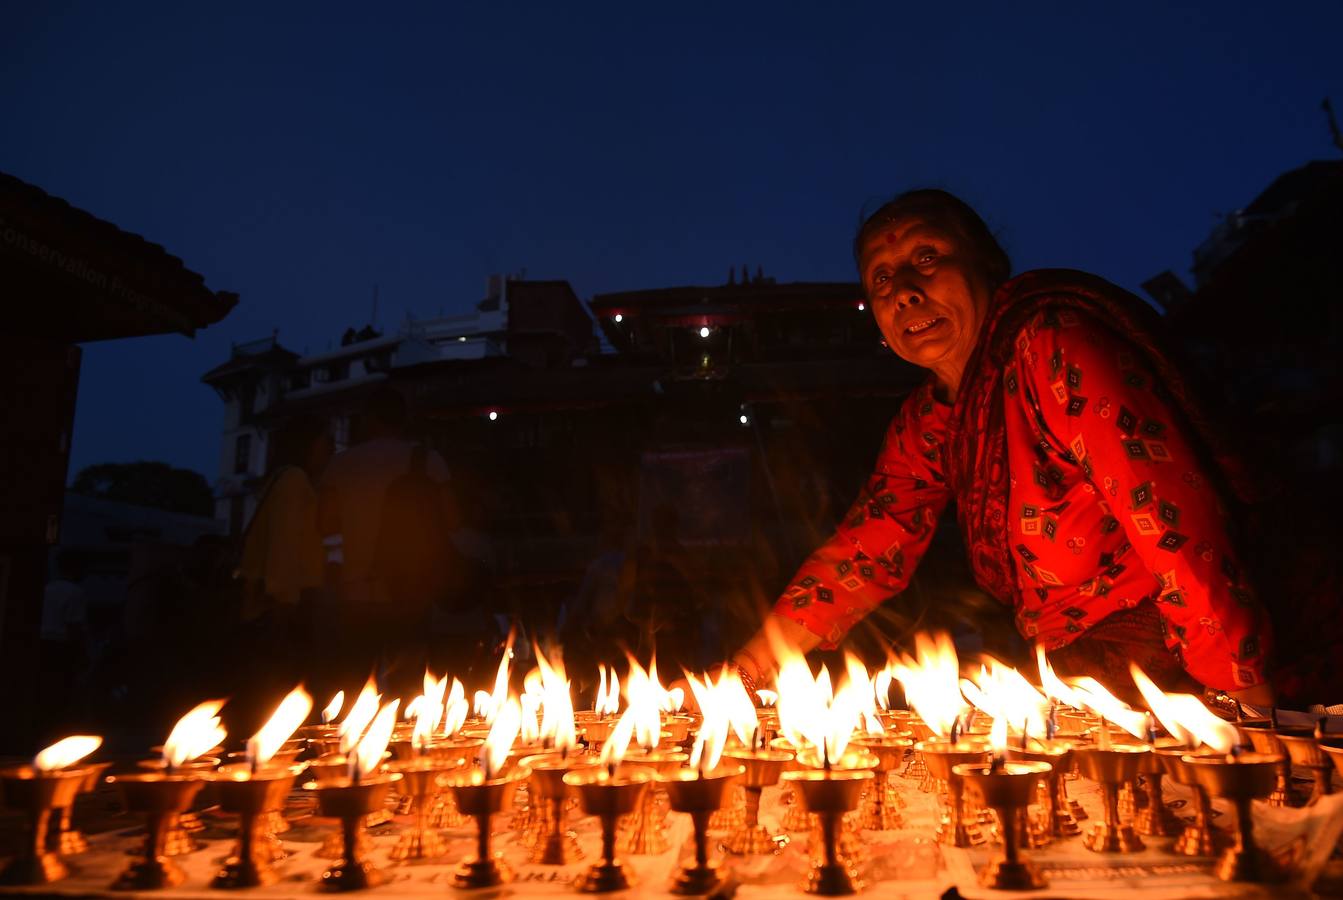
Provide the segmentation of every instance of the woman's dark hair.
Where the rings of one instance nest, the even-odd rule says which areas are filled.
[[[270,445],[270,471],[275,471],[285,466],[305,467],[313,445],[330,430],[327,421],[312,414],[297,414],[284,422],[271,436]]]
[[[977,212],[954,194],[938,189],[916,189],[901,194],[886,203],[862,221],[854,240],[854,261],[861,266],[861,257],[864,244],[872,231],[900,218],[916,216],[960,236],[970,249],[972,256],[979,261],[993,289],[1009,279],[1011,270],[1009,257]]]

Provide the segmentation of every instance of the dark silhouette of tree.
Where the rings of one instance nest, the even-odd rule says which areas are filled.
[[[105,463],[86,467],[78,473],[70,487],[71,492],[87,496],[194,515],[213,516],[213,496],[209,483],[203,475],[193,470],[175,468],[163,462],[139,461],[131,463]]]

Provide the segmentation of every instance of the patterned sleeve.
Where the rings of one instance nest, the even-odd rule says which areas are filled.
[[[908,396],[888,430],[874,471],[833,536],[807,559],[777,602],[773,613],[796,621],[821,638],[825,647],[833,647],[852,626],[887,598],[905,589],[930,541],[939,515],[949,496],[941,470],[946,434],[946,409],[934,403],[930,382]]]
[[[1154,577],[1153,594],[1166,627],[1168,644],[1178,651],[1189,674],[1208,687],[1229,691],[1263,683],[1272,638],[1268,619],[1247,583],[1224,524],[1226,514],[1181,413],[1138,350],[1086,315],[1064,313],[1057,327],[1026,328],[1017,344],[1017,364],[1038,400],[1045,430],[1072,452],[1101,498],[1104,512],[1117,518],[1135,551]]]

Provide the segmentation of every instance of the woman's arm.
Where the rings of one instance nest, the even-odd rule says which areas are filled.
[[[771,628],[778,639],[805,652],[819,646],[834,646],[854,624],[891,596],[904,590],[932,538],[937,520],[950,495],[941,472],[948,411],[935,405],[929,383],[909,395],[889,428],[874,471],[832,538],[815,551],[798,570],[762,627],[732,658],[763,687],[774,672],[775,658],[769,634]]]

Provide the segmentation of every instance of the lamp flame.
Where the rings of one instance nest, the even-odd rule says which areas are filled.
[[[994,719],[993,723],[990,729],[989,742],[996,758],[1005,755],[1007,749],[1008,725],[1006,718],[999,717]]]
[[[1239,744],[1239,734],[1235,728],[1212,713],[1197,696],[1185,693],[1165,693],[1135,664],[1130,663],[1131,675],[1152,712],[1171,736],[1191,748],[1202,742],[1219,753],[1231,753]]]
[[[458,679],[454,678],[445,707],[442,725],[442,735],[447,736],[455,735],[463,726],[470,711],[466,700],[464,687]]]
[[[874,675],[874,691],[877,707],[884,712],[890,709],[890,688],[894,679],[889,667],[884,667]]]
[[[219,712],[225,701],[219,700],[210,700],[199,704],[179,719],[164,744],[163,761],[170,770],[204,754],[221,743],[227,735],[221,723]]]
[[[1044,696],[1015,669],[991,657],[986,657],[977,680],[962,679],[961,692],[971,704],[995,719],[1005,719],[1009,729],[1041,736],[1045,735],[1048,703]]]
[[[1084,705],[1081,697],[1058,677],[1048,661],[1043,645],[1036,644],[1036,651],[1037,664],[1043,693],[1047,698],[1067,707],[1075,709],[1082,709]]]
[[[476,697],[476,713],[482,715],[486,722],[492,724],[505,704],[509,697],[510,664],[514,654],[513,647],[516,633],[510,629],[496,673],[493,689],[484,699],[478,691]]]
[[[360,741],[363,734],[378,713],[381,695],[377,693],[373,680],[370,676],[338,728],[340,752],[349,754]]]
[[[626,715],[634,719],[634,739],[644,750],[651,750],[657,747],[661,732],[661,714],[662,696],[665,692],[634,658],[628,657],[629,670],[624,687],[626,702]]]
[[[101,736],[83,735],[73,735],[60,740],[39,752],[34,759],[33,766],[43,772],[58,770],[72,765],[91,754],[101,746],[103,740]]]
[[[534,654],[540,671],[542,690],[540,734],[542,738],[550,747],[564,752],[576,747],[577,739],[570,683],[566,677],[562,659],[557,655],[553,664],[538,647],[534,647]]]
[[[618,677],[614,669],[610,669],[610,679],[608,688],[608,668],[603,664],[599,664],[600,680],[599,688],[594,706],[594,712],[600,716],[615,716],[619,709],[620,686]]]
[[[915,636],[916,656],[913,660],[903,654],[887,666],[893,677],[901,682],[907,700],[931,731],[941,737],[949,736],[955,724],[967,710],[967,704],[960,690],[959,662],[954,645],[946,633],[937,633],[931,636],[921,633]]]
[[[447,676],[437,680],[430,672],[426,671],[423,681],[424,692],[420,697],[415,712],[415,719],[412,731],[412,746],[422,748],[427,745],[438,728],[444,715],[444,696],[447,690]]]
[[[400,700],[392,700],[382,706],[367,729],[359,740],[350,760],[352,768],[351,779],[357,781],[378,769],[394,729]]]
[[[871,685],[863,668],[861,682],[847,677],[837,694],[833,691],[829,671],[822,667],[818,675],[814,677],[801,652],[772,630],[769,635],[774,655],[779,664],[777,680],[779,729],[796,747],[813,751],[820,763],[827,766],[841,759],[854,730],[862,721],[862,712],[871,696]]]
[[[673,714],[679,711],[684,706],[685,691],[679,687],[668,689],[661,681],[658,674],[656,656],[651,659],[648,672],[648,676],[655,687],[658,699],[658,705],[661,712],[665,714]]]
[[[1135,710],[1115,697],[1095,679],[1089,676],[1084,676],[1071,681],[1074,695],[1084,708],[1115,724],[1138,739],[1146,740],[1147,724],[1145,714]]]
[[[701,724],[696,734],[689,761],[690,767],[703,775],[715,769],[720,762],[729,728],[729,720],[726,706],[717,687],[712,681],[702,682],[690,673],[685,674],[701,713]]]
[[[336,719],[340,712],[344,702],[344,691],[342,690],[337,692],[323,710],[321,714],[322,724],[327,725]]]
[[[299,685],[284,698],[264,725],[249,741],[247,747],[248,756],[253,765],[261,766],[270,761],[283,745],[306,719],[313,706],[313,699],[303,687]]]
[[[613,773],[615,768],[624,757],[634,736],[637,720],[636,715],[628,708],[621,716],[602,747],[599,759],[600,763],[607,768],[609,773]]]
[[[486,779],[493,779],[501,769],[520,731],[522,716],[522,708],[517,698],[509,697],[504,702],[496,714],[495,719],[480,752],[480,766]]]

